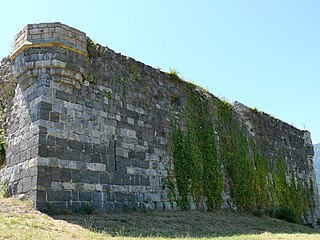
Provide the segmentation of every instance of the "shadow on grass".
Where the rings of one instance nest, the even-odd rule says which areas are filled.
[[[310,228],[302,225],[290,223],[265,216],[261,217],[245,214],[221,210],[213,213],[195,211],[181,212],[183,211],[169,212],[160,212],[156,211],[148,212],[133,212],[114,214],[89,215],[83,214],[59,215],[53,215],[53,219],[64,220],[70,223],[79,225],[92,231],[99,232],[105,232],[114,236],[136,237],[139,236],[149,237],[151,236],[168,238],[190,236],[188,237],[209,237],[230,236],[246,234],[259,234],[267,232],[274,233],[295,233],[320,234],[320,230]]]

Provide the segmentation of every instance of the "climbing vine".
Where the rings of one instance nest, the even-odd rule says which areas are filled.
[[[254,141],[251,141],[251,146],[253,150],[253,155],[255,171],[254,174],[254,186],[253,190],[255,194],[255,197],[256,211],[261,214],[271,208],[271,205],[272,199],[275,199],[274,193],[269,191],[268,184],[269,183],[273,182],[269,175],[270,170],[269,169],[269,159],[265,154],[261,154],[259,150]]]
[[[294,222],[298,222],[302,216],[307,214],[308,209],[312,209],[313,205],[313,196],[312,189],[308,190],[308,186],[305,180],[298,179],[298,174],[296,170],[291,170],[291,178],[289,184],[287,181],[286,169],[285,162],[283,157],[278,157],[276,167],[272,172],[272,180],[273,178],[272,187],[272,191],[274,191],[275,199],[273,209],[281,209],[290,210],[294,216],[295,219]]]
[[[216,142],[212,117],[209,106],[209,100],[192,85],[188,85],[188,102],[185,110],[187,130],[185,133],[175,123],[173,127],[173,138],[174,144],[173,149],[173,153],[175,161],[175,169],[177,186],[180,198],[178,198],[178,205],[183,209],[188,209],[190,206],[190,200],[192,199],[198,209],[205,204],[209,210],[218,209],[222,203],[223,179],[221,169],[221,165],[217,153]]]
[[[186,131],[182,131],[175,122],[173,128],[173,150],[176,184],[178,192],[177,201],[179,206],[183,209],[189,209],[192,200],[198,208],[205,204],[210,211],[221,206],[224,182],[221,167],[223,165],[230,184],[231,196],[237,207],[253,212],[258,212],[262,214],[270,213],[274,216],[281,216],[286,220],[298,222],[306,214],[308,210],[314,208],[312,179],[308,182],[299,178],[298,169],[293,169],[289,178],[288,170],[280,149],[277,157],[271,159],[263,149],[259,149],[254,139],[249,138],[248,134],[243,129],[234,114],[231,103],[217,99],[215,101],[216,110],[211,112],[212,104],[204,93],[195,86],[190,84],[187,91],[188,100],[183,112],[186,119]],[[171,180],[170,191],[176,190]],[[254,115],[259,115],[260,111],[254,111]]]
[[[255,171],[253,162],[250,158],[249,149],[249,145],[246,133],[239,126],[239,124],[233,115],[232,110],[232,106],[226,101],[220,100],[216,101],[217,111],[216,123],[218,127],[218,131],[220,143],[220,150],[221,160],[231,181],[230,180],[231,194],[232,198],[236,205],[241,208],[251,210],[254,206],[254,201],[255,193],[253,189],[255,178]]]
[[[5,157],[6,155],[4,146],[3,137],[5,133],[5,130],[2,128],[0,128],[0,168],[4,165],[5,161]],[[3,117],[3,113],[4,107],[0,101],[0,120],[4,120],[2,119]]]
[[[298,178],[297,170],[292,170],[290,183],[287,179],[288,172],[286,166],[285,161],[280,152],[276,159],[271,159],[257,148],[255,141],[247,139],[247,135],[241,127],[233,115],[231,105],[224,101],[217,101],[217,122],[220,145],[220,153],[222,162],[231,181],[231,191],[232,199],[238,207],[252,211],[261,211],[265,212],[272,211],[276,209],[289,209],[292,215],[301,216],[307,212],[312,206],[312,189],[308,190],[308,185],[302,180]],[[259,115],[259,112],[254,113]]]
[[[101,45],[96,44],[93,40],[88,37],[87,38],[87,46],[86,48],[88,55],[89,60],[96,57],[101,57],[103,56],[103,52],[99,49],[101,49],[100,46]]]

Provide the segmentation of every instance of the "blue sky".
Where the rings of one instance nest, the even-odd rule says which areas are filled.
[[[214,94],[232,101],[239,101],[251,107],[256,107],[301,129],[305,128],[311,131],[314,144],[320,142],[320,114],[318,110],[320,81],[320,1],[316,0],[200,0],[97,0],[86,1],[80,0],[43,0],[13,1],[1,0],[0,19],[0,59],[11,53],[14,36],[28,23],[53,22],[62,22],[86,32],[88,36],[103,45],[157,68],[167,71],[171,68],[177,69],[183,78],[197,83],[207,88]]]

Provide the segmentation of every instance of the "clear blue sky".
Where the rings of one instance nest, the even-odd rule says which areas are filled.
[[[51,22],[62,22],[86,32],[88,36],[101,44],[152,66],[167,71],[171,68],[177,69],[185,79],[193,81],[207,88],[215,95],[226,98],[230,101],[239,101],[251,107],[256,107],[301,129],[305,128],[311,131],[314,144],[320,142],[320,114],[319,110],[320,68],[320,0],[182,0],[69,0],[41,0],[15,1],[1,0],[0,7],[0,59],[11,53],[14,36],[28,23]]]

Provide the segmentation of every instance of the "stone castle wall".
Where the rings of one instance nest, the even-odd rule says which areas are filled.
[[[186,130],[186,119],[182,113],[187,100],[187,83],[180,81],[173,81],[168,74],[88,41],[85,33],[59,23],[50,24],[31,24],[18,34],[15,40],[14,52],[11,57],[13,72],[2,64],[1,68],[10,77],[15,94],[6,103],[6,141],[7,145],[6,166],[0,172],[0,180],[8,179],[14,194],[25,193],[33,200],[35,207],[42,209],[55,209],[74,211],[91,207],[100,212],[120,211],[125,208],[136,209],[177,209],[176,202],[170,202],[167,180],[168,172],[174,172],[173,144],[172,133],[172,122],[176,121]],[[310,137],[306,131],[301,131],[266,114],[255,115],[251,110],[240,104],[235,104],[232,109],[250,138],[254,138],[260,148],[266,148],[265,139],[269,139],[267,151],[270,158],[275,157],[279,149],[284,149],[283,153],[289,170],[297,168],[301,179],[311,178],[316,186],[312,160],[313,151]],[[227,180],[224,189],[223,206],[230,207],[232,201]],[[314,197],[318,210],[319,204],[317,191]],[[7,79],[0,74],[0,86]],[[313,223],[318,211],[308,221]],[[208,95],[213,101],[213,109],[216,97]]]

